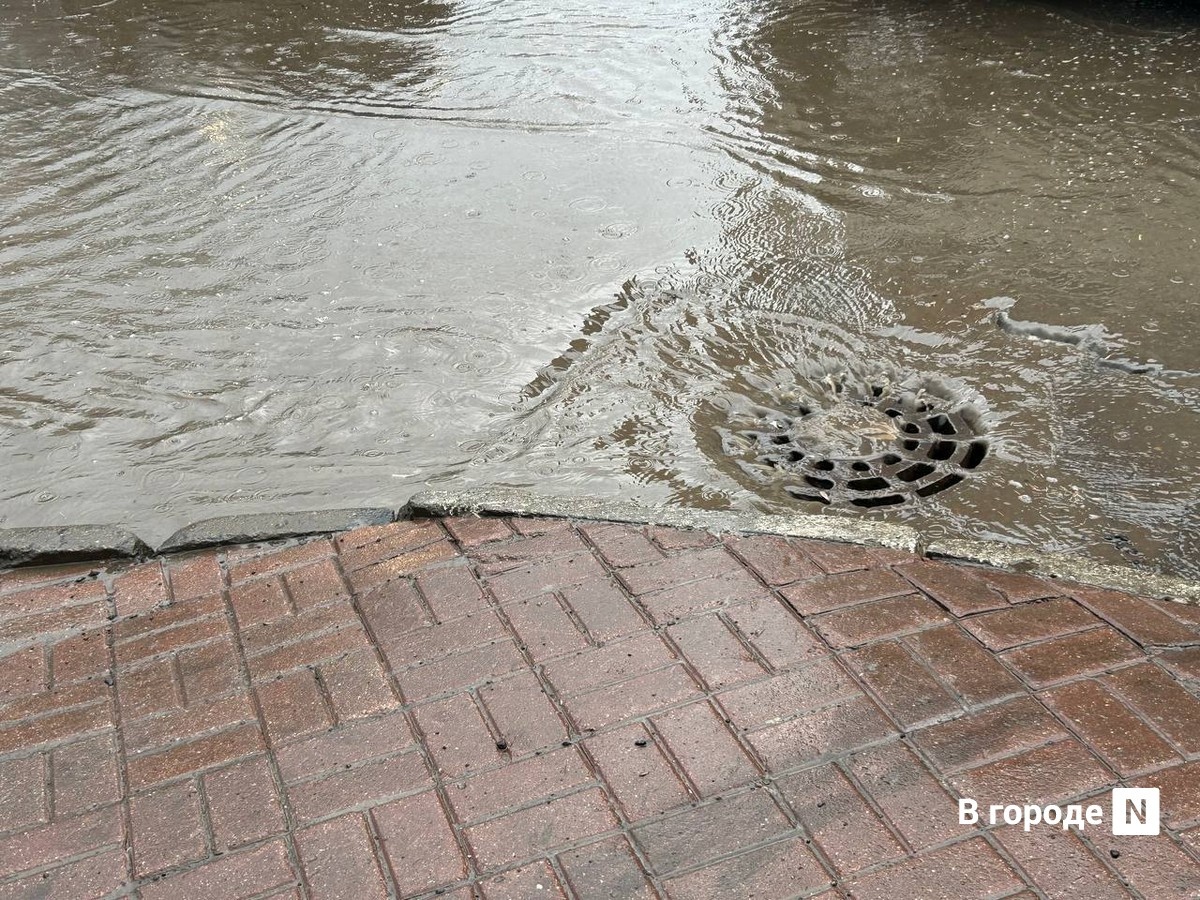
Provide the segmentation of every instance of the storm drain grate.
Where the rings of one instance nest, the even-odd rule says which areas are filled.
[[[781,409],[755,408],[756,426],[725,433],[725,452],[737,457],[743,470],[760,482],[777,482],[795,499],[825,504],[848,503],[862,507],[893,506],[934,495],[959,483],[984,462],[989,448],[979,414],[972,405],[934,396],[923,390],[898,390],[870,384],[859,396],[849,396],[839,385],[833,402],[820,409],[800,402]]]

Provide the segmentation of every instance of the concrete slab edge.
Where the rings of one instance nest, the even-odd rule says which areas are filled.
[[[143,558],[152,554],[153,550],[136,535],[119,527],[96,525],[75,525],[0,529],[0,568],[34,565],[50,565],[82,561]]]
[[[362,507],[341,509],[223,516],[199,521],[181,528],[159,545],[151,546],[129,530],[114,526],[85,525],[0,529],[0,568],[121,559],[144,559],[156,555],[182,552],[217,546],[260,542],[340,532],[363,526],[385,524],[407,517],[407,507]]]
[[[225,516],[204,520],[181,528],[155,549],[155,553],[171,553],[229,544],[253,543],[288,538],[345,531],[364,526],[386,524],[405,514],[405,509],[398,511],[393,507],[367,507],[283,513],[267,513]]]
[[[537,516],[659,525],[704,530],[716,533],[774,534],[896,549],[931,557],[985,565],[1094,586],[1116,589],[1137,595],[1200,604],[1200,584],[1183,579],[1088,560],[1066,554],[1042,552],[998,542],[946,539],[923,540],[918,531],[908,526],[830,515],[779,515],[642,506],[612,501],[574,498],[555,498],[508,487],[451,491],[420,491],[409,500],[410,513],[436,516],[469,514]]]

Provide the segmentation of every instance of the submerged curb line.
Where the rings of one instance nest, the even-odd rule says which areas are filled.
[[[446,516],[464,513],[499,515],[519,515],[609,521],[706,530],[721,533],[762,533],[870,545],[917,553],[921,552],[919,533],[911,527],[867,520],[809,515],[782,516],[730,511],[715,511],[674,508],[650,508],[619,502],[590,499],[559,499],[516,490],[498,488],[455,491],[420,491],[410,499],[408,506],[411,511],[434,516]]]
[[[1127,567],[1090,561],[1062,553],[1040,552],[997,543],[959,539],[946,539],[929,542],[925,547],[925,555],[976,563],[1038,575],[1112,588],[1134,594],[1197,604],[1200,600],[1200,584],[1180,578],[1150,573]]]
[[[1057,553],[1040,552],[996,542],[955,539],[924,540],[916,529],[904,525],[829,515],[790,515],[652,507],[601,499],[557,498],[519,489],[496,487],[453,491],[431,490],[417,492],[403,507],[366,507],[214,517],[183,527],[155,548],[124,528],[94,525],[0,529],[0,568],[97,560],[137,559],[233,544],[256,543],[347,531],[364,526],[381,525],[408,518],[458,515],[531,516],[659,525],[721,533],[767,534],[889,548],[923,556],[949,559],[1121,590],[1138,595],[1200,605],[1200,583]]]
[[[1179,578],[1085,560],[1065,554],[1041,552],[998,543],[953,539],[922,540],[918,531],[908,526],[827,515],[774,515],[646,507],[600,500],[557,499],[519,490],[498,488],[455,491],[421,491],[409,500],[409,510],[433,516],[462,514],[519,515],[602,520],[708,530],[713,532],[770,534],[887,547],[922,555],[993,566],[1021,572],[1122,590],[1133,594],[1188,603],[1200,603],[1200,584]]]

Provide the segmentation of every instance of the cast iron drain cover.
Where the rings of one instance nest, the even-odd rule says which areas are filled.
[[[930,496],[954,486],[982,464],[988,452],[981,416],[975,406],[924,390],[868,385],[855,395],[840,382],[834,385],[832,402],[823,408],[805,403],[782,404],[784,409],[754,408],[755,427],[723,432],[725,452],[737,458],[742,469],[759,483],[778,482],[793,498],[824,504],[848,503],[862,507],[892,506]]]

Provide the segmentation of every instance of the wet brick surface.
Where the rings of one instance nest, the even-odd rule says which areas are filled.
[[[1190,607],[885,551],[768,536],[728,537],[635,526],[533,519],[459,518],[398,523],[299,542],[228,548],[104,570],[85,567],[0,572],[0,897],[268,898],[273,897],[873,898],[1200,897],[1200,616]],[[1113,786],[1161,788],[1164,832],[1156,838],[1114,837],[1106,830],[959,825],[956,802],[1102,802]]]

